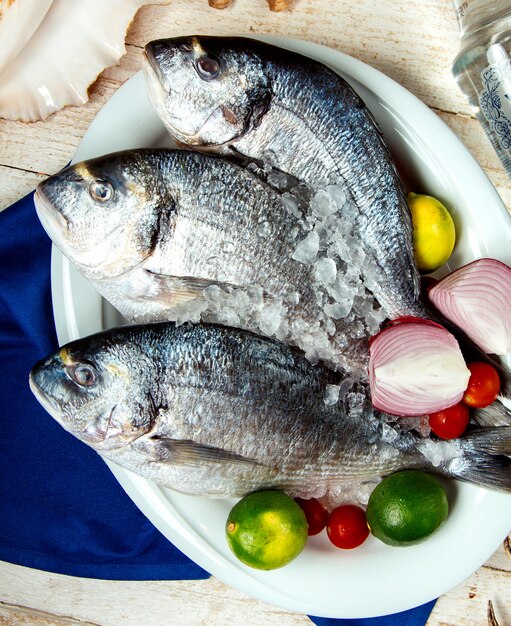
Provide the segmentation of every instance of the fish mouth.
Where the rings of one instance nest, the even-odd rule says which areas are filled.
[[[164,77],[161,68],[156,59],[156,56],[152,50],[150,43],[145,46],[143,53],[143,61],[144,69],[152,85],[155,85],[166,91],[170,91],[170,87]]]
[[[34,373],[32,371],[29,376],[29,385],[31,390],[35,397],[44,409],[58,422],[62,424],[62,410],[58,403],[42,389],[35,379]]]
[[[34,193],[34,203],[37,215],[44,229],[53,240],[55,234],[67,231],[67,222],[64,216],[54,206],[45,194],[40,183],[37,187]]]
[[[165,105],[165,100],[168,95],[170,97],[173,91],[168,81],[164,76],[155,54],[151,49],[152,43],[146,45],[143,54],[143,70],[147,85],[148,94],[152,105],[167,128],[174,138],[180,141],[187,146],[200,146],[202,143],[198,136],[203,127],[217,111],[217,109],[213,110],[199,126],[193,131],[184,131],[179,123],[182,119],[181,117],[172,115],[167,109]]]

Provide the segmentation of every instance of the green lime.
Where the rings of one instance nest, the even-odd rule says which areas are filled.
[[[442,266],[449,258],[453,250],[456,239],[455,225],[449,212],[443,204],[435,198],[427,195],[409,193],[406,198],[411,213],[413,226],[413,244],[415,260],[419,269],[424,272],[430,272]]]
[[[308,537],[308,527],[304,512],[294,500],[281,491],[266,490],[247,495],[232,508],[226,524],[226,537],[231,550],[242,562],[251,567],[264,570],[276,569],[285,565],[295,558],[302,550]]]
[[[431,475],[421,471],[413,470],[406,470],[388,476],[375,488],[369,499],[367,510],[367,522],[372,534],[385,543],[394,546],[407,546],[420,543],[440,528],[447,518],[448,512],[448,503],[445,489],[437,479]]]

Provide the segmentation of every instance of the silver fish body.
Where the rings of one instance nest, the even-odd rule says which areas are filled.
[[[35,365],[30,376],[31,388],[40,402],[68,431],[112,461],[158,483],[183,492],[211,496],[240,496],[261,488],[280,488],[292,495],[318,495],[348,480],[366,480],[405,468],[421,468],[511,491],[510,459],[501,455],[511,453],[511,427],[488,429],[448,443],[450,453],[435,469],[421,450],[424,441],[410,433],[402,433],[391,441],[384,437],[381,418],[371,410],[365,385],[357,384],[342,392],[336,404],[325,403],[329,385],[342,384],[343,376],[319,366],[312,366],[299,351],[247,332],[211,325],[187,325],[176,327],[172,322],[111,330],[64,346],[60,351]],[[446,446],[445,442],[428,442],[432,445]]]
[[[35,195],[36,205],[41,222],[56,245],[127,319],[138,323],[171,320],[219,322],[277,336],[303,348],[323,341],[319,357],[333,365],[349,368],[357,378],[366,375],[368,333],[355,333],[353,320],[330,319],[330,332],[322,330],[325,322],[324,303],[317,298],[313,266],[295,260],[292,253],[306,233],[303,227],[308,208],[301,213],[287,203],[282,194],[242,167],[212,156],[180,150],[139,150],[114,154],[71,166],[40,184]],[[270,307],[280,307],[286,326],[265,324],[257,307],[263,301]],[[211,301],[220,291],[231,293],[232,310],[226,318],[226,304],[215,309]],[[372,308],[379,309],[377,300],[368,296]],[[248,312],[238,316],[240,307]]]
[[[399,177],[389,150],[372,115],[353,89],[337,74],[322,64],[298,54],[250,39],[206,37],[199,36],[152,41],[146,47],[145,71],[150,98],[157,112],[171,134],[181,142],[195,149],[216,150],[222,154],[269,161],[271,165],[305,182],[315,188],[342,181],[366,223],[364,237],[376,252],[385,278],[375,288],[376,296],[392,317],[426,314],[419,297],[419,278],[413,257],[410,216]]]

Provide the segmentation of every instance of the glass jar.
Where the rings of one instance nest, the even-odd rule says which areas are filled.
[[[452,71],[458,85],[468,100],[473,112],[482,125],[501,160],[507,172],[511,177],[511,0],[453,0],[459,25],[461,40],[460,50],[453,63]]]

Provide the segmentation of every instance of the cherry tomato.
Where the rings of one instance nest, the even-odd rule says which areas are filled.
[[[326,525],[328,514],[326,510],[320,502],[316,498],[307,499],[295,498],[296,503],[301,507],[305,514],[308,525],[308,535],[310,536],[318,534]]]
[[[369,533],[369,529],[367,525],[365,512],[362,508],[352,505],[344,505],[335,509],[330,513],[327,524],[327,531],[330,541],[336,546],[343,549],[351,549],[360,546],[367,538]]]
[[[473,408],[482,408],[487,406],[495,400],[500,390],[500,379],[497,370],[489,364],[484,362],[474,362],[467,365],[471,373],[468,385],[464,395],[463,400],[466,404]]]
[[[469,411],[467,406],[462,402],[451,407],[429,415],[429,425],[434,434],[443,439],[451,439],[456,438],[465,432],[469,422]]]

